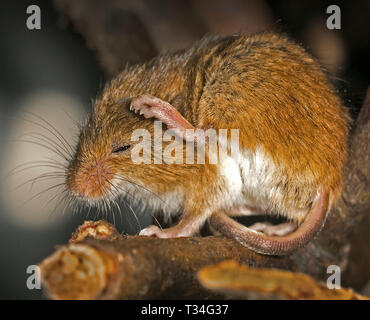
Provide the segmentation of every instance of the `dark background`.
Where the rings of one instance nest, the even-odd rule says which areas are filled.
[[[105,76],[94,53],[87,47],[84,39],[70,26],[63,24],[52,1],[3,1],[0,12],[0,28],[1,32],[0,51],[0,233],[0,299],[33,299],[42,298],[41,290],[28,290],[26,286],[26,266],[36,264],[53,251],[54,245],[66,243],[74,229],[87,218],[104,218],[93,211],[88,217],[85,208],[75,215],[57,208],[52,215],[44,205],[54,196],[51,191],[47,197],[23,202],[34,195],[34,190],[13,188],[14,180],[21,183],[29,178],[21,174],[11,176],[9,181],[8,171],[18,164],[38,157],[39,148],[35,151],[11,140],[17,135],[17,130],[25,123],[22,118],[28,107],[34,111],[32,106],[40,101],[47,105],[48,114],[39,114],[53,122],[60,109],[70,113],[68,108],[73,105],[79,108],[79,114],[84,115],[89,111],[91,101],[99,92],[105,81]],[[370,81],[370,1],[338,2],[312,1],[214,1],[212,7],[207,7],[207,1],[189,1],[185,5],[198,14],[200,29],[206,32],[228,33],[232,31],[252,32],[270,29],[286,32],[318,57],[331,74],[331,78],[339,90],[353,117],[357,115]],[[162,26],[166,32],[160,32],[159,27],[147,21],[147,29],[155,35],[154,44],[159,51],[186,47],[203,32],[195,32],[195,36],[185,39],[171,34],[171,29]],[[326,9],[329,4],[339,4],[342,14],[342,29],[331,31],[325,28]],[[26,7],[31,4],[38,4],[41,9],[42,30],[27,30],[26,25]],[[128,215],[115,220],[120,232],[136,233],[138,229],[134,219]],[[58,117],[58,129],[68,135],[72,119]],[[159,10],[175,10],[176,6],[157,8],[152,0],[152,8],[148,5],[143,9],[145,14]],[[40,213],[35,223],[27,211]],[[181,28],[195,28],[184,19]],[[246,8],[245,19],[241,10],[231,11],[234,5],[238,8]],[[235,14],[234,25],[225,19]],[[253,10],[259,14],[248,15]],[[112,216],[107,216],[108,220],[112,221]],[[224,5],[228,10],[221,10]]]

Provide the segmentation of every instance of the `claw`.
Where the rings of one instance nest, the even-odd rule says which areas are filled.
[[[141,230],[139,234],[139,235],[146,236],[154,236],[152,235],[158,236],[162,231],[161,229],[156,226],[153,225]]]

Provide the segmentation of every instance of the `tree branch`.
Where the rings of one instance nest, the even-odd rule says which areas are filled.
[[[205,289],[199,284],[196,275],[199,269],[205,266],[225,260],[232,259],[253,267],[262,267],[291,268],[294,263],[289,257],[283,259],[279,258],[272,260],[268,257],[257,254],[245,248],[233,240],[220,237],[200,237],[165,239],[154,238],[139,236],[125,236],[118,234],[114,227],[105,221],[86,221],[71,237],[70,244],[60,247],[40,264],[43,285],[50,297],[56,299],[128,299],[179,298],[220,298],[221,296]]]
[[[349,289],[338,288],[334,290],[328,288],[326,284],[317,282],[305,274],[273,269],[260,269],[250,268],[244,265],[239,264],[234,261],[225,261],[218,264],[205,267],[198,272],[198,278],[203,285],[211,290],[226,294],[230,297],[249,299],[294,299],[327,300],[370,300],[366,297],[358,294]]]

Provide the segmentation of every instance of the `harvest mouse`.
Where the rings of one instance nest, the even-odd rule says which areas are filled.
[[[261,254],[274,255],[288,254],[307,243],[323,226],[327,213],[341,194],[343,170],[347,156],[348,114],[319,64],[301,47],[284,36],[270,33],[262,33],[249,36],[207,37],[186,50],[163,54],[142,65],[129,66],[107,84],[99,98],[95,101],[93,111],[81,132],[75,154],[68,167],[66,184],[71,194],[77,198],[91,203],[123,196],[154,211],[162,211],[166,216],[181,215],[176,225],[163,230],[156,226],[149,226],[141,231],[141,235],[169,238],[195,235],[208,219],[212,228]],[[132,139],[133,130],[145,129],[153,136],[155,121],[161,121],[164,130],[171,129],[186,142],[201,143],[185,134],[189,129],[238,129],[239,151],[235,154],[228,155],[215,164],[207,163],[134,163],[130,154],[139,142]],[[281,225],[271,226],[261,223],[248,228],[233,220],[232,215],[278,215],[286,218],[288,222]]]

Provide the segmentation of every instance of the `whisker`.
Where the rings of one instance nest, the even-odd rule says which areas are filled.
[[[75,201],[72,196],[67,196],[66,199],[67,202],[64,208],[63,207],[62,216],[66,215],[65,214],[65,211],[70,208],[71,204],[71,203]],[[72,211],[73,213],[73,210]]]
[[[55,141],[49,137],[41,133],[35,132],[30,132],[22,135],[20,137],[24,136],[28,137],[27,136],[37,139],[38,139],[46,143],[49,143],[51,147],[52,146],[57,150],[61,152],[65,152],[68,156],[72,157],[72,156],[71,152],[62,145],[59,144]]]
[[[127,178],[121,175],[116,175],[115,178],[117,177],[118,179],[136,186],[148,192],[159,199],[160,201],[164,202],[162,198],[152,191],[139,184],[127,179]]]
[[[53,195],[51,199],[49,198],[47,202],[46,200],[42,206],[42,208],[45,208],[47,204],[48,204],[54,200],[57,196],[61,196],[60,195],[57,191],[54,196]],[[49,215],[50,217],[50,212]]]
[[[70,115],[67,111],[67,110],[62,109],[62,110],[67,116],[74,124],[77,128],[78,129],[79,129],[78,131],[82,130],[81,129],[81,123],[80,123]]]
[[[46,173],[39,176],[33,179],[33,180],[30,187],[30,191],[31,191],[35,183],[36,183],[47,180],[54,179],[58,179],[65,178],[65,174],[63,173],[53,172],[49,172],[51,173]]]
[[[46,173],[48,174],[43,174],[34,178],[28,179],[27,181],[23,182],[15,187],[14,190],[14,191],[30,183],[32,183],[30,188],[30,192],[36,182],[39,182],[52,179],[64,177],[64,175],[56,175],[52,173]]]
[[[57,153],[63,157],[64,157],[68,158],[73,156],[71,156],[62,148],[52,143],[47,139],[44,138],[37,135],[27,134],[23,135],[22,135],[19,137],[25,136],[31,138],[36,139],[36,142],[45,143],[45,145],[52,149]],[[65,151],[66,153],[66,154],[64,153]],[[31,141],[33,141],[32,139]]]
[[[57,152],[52,148],[39,142],[34,141],[30,140],[18,139],[9,140],[12,142],[18,142],[29,143],[41,146],[56,154],[61,157],[68,162],[70,160],[65,155],[59,152]]]
[[[51,129],[47,130],[50,132],[63,144],[63,142],[59,139],[57,135],[62,139],[67,147],[71,150],[72,154],[73,154],[74,151],[72,147],[69,143],[56,127],[54,126],[42,117],[34,113],[29,111],[24,111],[27,113],[37,118],[42,121],[51,128]],[[56,134],[51,130],[52,128],[54,131],[55,129]],[[41,126],[43,125],[38,124]],[[46,130],[48,129],[46,128],[45,128]]]
[[[32,197],[22,203],[21,206],[22,206],[43,194],[44,193],[54,189],[63,185],[64,187],[65,183],[59,183],[61,184],[57,184],[53,186],[47,188],[41,191]]]
[[[163,230],[163,229],[159,221],[154,214],[150,213],[151,217],[155,220],[160,229]]]
[[[157,198],[164,203],[165,203],[161,197],[160,197],[152,191],[148,189],[137,183],[135,183],[127,179],[121,175],[116,175],[115,178],[117,177],[119,181],[120,180],[130,183],[139,188],[143,189],[153,195]],[[130,205],[124,200],[124,203],[125,207],[129,209],[132,213],[135,218],[140,230],[142,229],[140,222],[136,214]],[[161,229],[163,229],[160,223],[156,217],[151,212],[150,214],[152,217],[156,222],[160,228]],[[131,196],[128,191],[124,194]],[[131,223],[129,221],[130,227],[132,227]]]
[[[67,190],[65,189],[61,191],[63,192],[57,193],[55,194],[59,196],[59,198],[56,204],[50,214],[51,217],[56,211],[61,204],[67,200],[68,196]],[[52,201],[53,201],[55,197],[51,200]]]
[[[130,229],[130,230],[134,230],[133,226],[129,218],[128,217],[127,215],[126,217],[126,221],[128,222]],[[126,208],[130,208],[130,207],[129,205],[128,207],[126,202],[123,202]],[[135,218],[135,216],[136,216],[133,210],[131,208],[131,211]]]
[[[86,221],[88,219],[91,211],[91,208],[93,207],[89,206],[88,207],[88,211],[86,215]]]
[[[104,176],[105,179],[111,187],[113,187],[116,192],[116,194],[110,189],[108,189],[108,190],[113,197],[117,197],[121,194],[120,193],[116,186],[112,183]],[[122,223],[122,212],[120,207],[117,202],[113,199],[110,200],[114,203],[118,210],[120,215],[121,221]]]
[[[38,161],[28,161],[24,163],[18,165],[9,171],[5,176],[5,178],[7,178],[13,174],[13,172],[20,168],[25,166],[27,165],[34,164],[38,164],[41,166],[43,166],[45,164],[56,165],[62,169],[66,169],[67,167],[58,163],[57,163],[53,161],[47,161],[40,160]]]
[[[63,168],[60,167],[55,165],[47,164],[40,164],[38,165],[31,165],[27,167],[20,169],[12,173],[11,176],[15,175],[30,169],[35,168],[48,168],[61,169],[60,173],[64,172]]]

